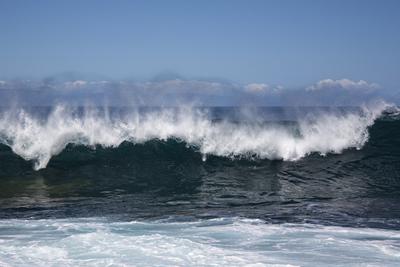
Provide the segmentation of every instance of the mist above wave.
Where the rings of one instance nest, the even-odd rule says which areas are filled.
[[[204,159],[209,155],[232,157],[262,158],[288,160],[297,160],[311,153],[318,153],[322,155],[329,153],[339,153],[348,148],[360,149],[368,140],[368,129],[381,114],[391,106],[383,102],[379,102],[356,110],[350,110],[346,112],[320,112],[310,115],[297,118],[295,125],[274,124],[264,123],[263,118],[256,114],[247,114],[247,121],[241,122],[236,122],[225,119],[216,121],[212,119],[207,111],[188,107],[176,109],[154,109],[147,112],[131,111],[127,113],[118,115],[111,115],[107,109],[98,109],[88,108],[80,112],[73,108],[60,105],[55,107],[47,116],[42,117],[34,115],[23,109],[15,109],[3,112],[0,118],[0,142],[8,146],[17,154],[26,160],[32,160],[34,164],[34,169],[38,170],[46,167],[52,156],[59,154],[68,144],[88,146],[94,148],[98,145],[105,147],[117,147],[124,142],[129,142],[137,144],[155,139],[164,141],[172,138],[184,142],[204,155]]]

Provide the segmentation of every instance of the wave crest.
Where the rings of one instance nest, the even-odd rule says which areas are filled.
[[[152,139],[165,140],[173,138],[182,141],[198,150],[205,158],[207,154],[229,157],[252,157],[272,159],[297,160],[309,154],[314,152],[324,155],[328,153],[338,153],[348,148],[355,148],[360,149],[367,141],[369,136],[368,129],[383,112],[392,106],[382,102],[355,110],[342,113],[330,112],[319,113],[298,118],[295,125],[260,123],[262,119],[255,115],[245,122],[237,122],[224,119],[216,121],[212,119],[207,111],[194,108],[164,109],[150,110],[146,112],[132,111],[122,115],[111,115],[108,110],[86,109],[81,113],[72,108],[60,105],[54,108],[47,116],[41,117],[34,116],[25,110],[3,112],[0,118],[0,142],[8,146],[17,154],[25,159],[34,161],[34,169],[38,170],[46,167],[52,156],[59,154],[68,144],[82,145],[94,148],[98,145],[105,147],[118,147],[122,142],[143,143]]]

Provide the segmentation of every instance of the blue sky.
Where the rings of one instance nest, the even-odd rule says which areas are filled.
[[[161,72],[172,71],[193,78],[219,77],[244,83],[256,82],[295,87],[308,85],[322,79],[341,79],[364,80],[377,83],[391,90],[400,89],[400,1],[356,1],[350,0],[320,1],[316,0],[242,1],[148,1],[82,1],[0,0],[0,78],[5,79],[24,77],[38,78],[68,71],[102,74],[113,79],[133,78],[146,79]]]

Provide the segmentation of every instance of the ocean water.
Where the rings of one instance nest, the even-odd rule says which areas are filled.
[[[4,108],[0,110],[0,266],[400,266],[400,117],[398,108],[381,101],[358,108],[302,108],[286,107],[264,108],[199,108],[195,107],[165,108],[46,107]]]

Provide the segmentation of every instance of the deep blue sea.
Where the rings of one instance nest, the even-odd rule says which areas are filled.
[[[400,109],[382,102],[360,107],[234,107],[204,108],[196,107],[162,108],[70,107],[64,106],[48,107],[0,108],[0,266],[400,266]]]

